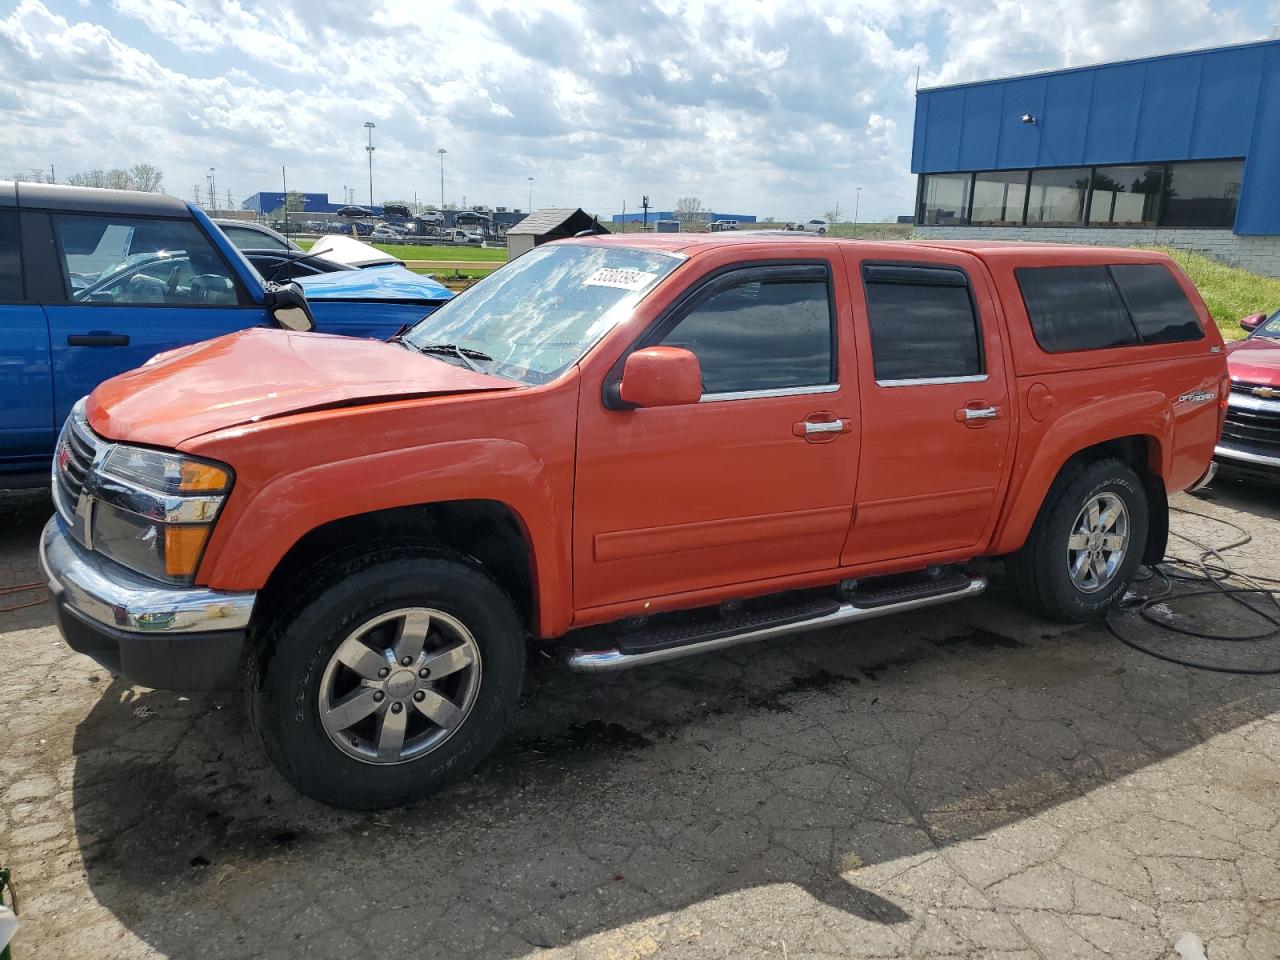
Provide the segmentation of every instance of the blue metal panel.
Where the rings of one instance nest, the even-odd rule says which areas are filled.
[[[1155,60],[1147,64],[1144,90],[1135,148],[1135,160],[1181,159],[1189,156],[1192,132],[1200,90],[1202,56],[1186,56],[1174,58]]]
[[[1000,119],[1004,97],[1003,85],[985,85],[964,89],[964,120],[960,139],[959,166],[964,169],[990,169],[998,165],[998,152],[1000,136]]]
[[[1043,128],[1040,138],[1038,166],[1073,166],[1083,162],[1094,98],[1094,73],[1081,71],[1049,76],[1046,80],[1045,104],[1040,122]]]
[[[1086,139],[1084,156],[1092,163],[1126,163],[1136,160],[1134,153],[1141,102],[1145,85],[1146,63],[1138,62],[1100,68],[1094,72],[1092,114]]]
[[[1193,158],[1241,157],[1247,155],[1252,138],[1261,79],[1267,52],[1267,48],[1255,46],[1232,50],[1226,50],[1204,55],[1199,96],[1189,154]]]
[[[1247,155],[1235,230],[1239,234],[1280,234],[1280,192],[1275,189],[1275,171],[1280,170],[1280,47],[1271,47],[1266,53],[1256,119],[1253,128],[1252,146]]]
[[[929,126],[924,143],[923,156],[923,170],[930,171],[956,170],[963,169],[959,166],[960,144],[964,121],[965,88],[939,90],[930,94],[929,117]]]
[[[1031,77],[1011,80],[1003,85],[1005,89],[1004,103],[1001,120],[999,167],[1009,169],[1023,168],[1037,165],[1043,126],[1039,121],[1044,112],[1047,85],[1045,77]],[[1020,117],[1028,113],[1037,118],[1037,124],[1023,124]]]

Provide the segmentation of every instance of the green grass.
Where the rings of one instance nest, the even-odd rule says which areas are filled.
[[[400,259],[407,260],[469,261],[484,262],[505,262],[507,258],[506,250],[498,248],[482,248],[466,246],[423,246],[407,244],[393,244],[373,243],[374,247]],[[301,240],[298,245],[309,250],[315,241]]]
[[[483,269],[414,267],[409,269],[416,273],[433,276],[437,280],[441,282],[453,279],[478,279],[488,276],[493,270]]]
[[[1238,322],[1240,318],[1253,313],[1270,313],[1280,307],[1280,279],[1261,276],[1193,252],[1166,247],[1151,247],[1167,254],[1184,270],[1198,289],[1219,329],[1226,339],[1241,339],[1245,334]]]

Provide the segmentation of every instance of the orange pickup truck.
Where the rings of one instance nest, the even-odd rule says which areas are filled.
[[[517,703],[528,650],[542,647],[577,671],[616,670],[973,596],[987,586],[969,560],[1004,557],[1019,594],[1043,615],[1077,622],[1100,617],[1117,602],[1139,565],[1164,555],[1168,494],[1208,481],[1229,390],[1221,338],[1193,286],[1168,257],[1145,251],[981,243],[877,243],[741,233],[580,238],[537,247],[386,343],[278,329],[253,329],[167,353],[98,387],[69,417],[58,447],[52,484],[57,512],[42,534],[41,554],[66,642],[132,681],[159,688],[224,691],[247,685],[250,715],[274,764],[301,792],[333,805],[370,808],[411,801],[466,773],[499,741]]]

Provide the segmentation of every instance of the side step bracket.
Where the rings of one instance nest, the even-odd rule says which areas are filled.
[[[770,615],[758,614],[729,619],[700,629],[686,627],[620,637],[608,649],[570,649],[562,658],[570,670],[587,673],[612,672],[704,653],[719,651],[751,642],[812,630],[836,626],[932,606],[982,594],[987,586],[987,578],[976,574],[960,573],[933,581],[856,594],[841,602],[836,600],[812,602],[775,611]]]

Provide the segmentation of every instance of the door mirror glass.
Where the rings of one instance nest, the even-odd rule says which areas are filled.
[[[619,396],[625,403],[638,407],[656,407],[698,403],[702,395],[702,377],[699,361],[693,353],[679,347],[655,346],[636,351],[629,356],[624,366],[622,382],[619,386]]]
[[[284,284],[273,284],[268,287],[265,294],[265,303],[272,322],[280,328],[297,332],[312,332],[316,327],[315,321],[302,289],[298,284],[291,282]]]
[[[1241,327],[1245,330],[1252,331],[1256,329],[1266,319],[1266,315],[1262,313],[1254,313],[1241,318],[1239,322]]]

